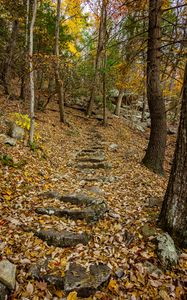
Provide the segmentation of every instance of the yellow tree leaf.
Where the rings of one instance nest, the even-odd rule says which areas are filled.
[[[67,298],[67,300],[77,300],[77,292],[75,291],[71,292],[70,292]]]

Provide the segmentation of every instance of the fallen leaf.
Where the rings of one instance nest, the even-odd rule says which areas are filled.
[[[67,300],[77,300],[77,292],[75,291],[71,292],[68,294]]]

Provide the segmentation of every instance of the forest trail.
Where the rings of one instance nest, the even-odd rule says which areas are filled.
[[[66,293],[77,290],[80,296],[87,296],[96,293],[88,299],[138,299],[142,295],[147,299],[164,299],[162,295],[178,293],[178,300],[183,291],[184,274],[182,270],[186,261],[182,258],[175,271],[165,273],[160,266],[155,251],[154,236],[161,231],[156,226],[156,221],[159,211],[160,201],[165,190],[166,178],[155,175],[139,164],[147,141],[144,134],[130,130],[124,120],[114,117],[109,120],[109,125],[105,128],[94,118],[87,123],[82,113],[72,111],[70,115],[67,110],[70,126],[58,124],[58,112],[50,112],[50,117],[42,113],[37,113],[37,120],[41,147],[33,153],[20,142],[13,148],[3,146],[1,151],[10,155],[17,160],[25,158],[28,163],[21,169],[11,168],[4,165],[1,178],[1,245],[2,258],[7,258],[17,266],[16,289],[11,299],[66,299],[62,287],[65,283]],[[76,293],[72,293],[67,300],[76,299]],[[170,158],[172,150],[168,148],[168,158]],[[11,112],[7,111],[5,115],[6,119]],[[77,272],[83,275],[80,278],[76,276]],[[72,281],[71,274],[75,275]],[[169,145],[174,142],[170,140]]]

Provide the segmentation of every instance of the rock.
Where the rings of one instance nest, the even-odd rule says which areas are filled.
[[[5,144],[7,144],[11,146],[15,146],[16,144],[16,139],[9,137],[3,134],[0,134],[0,141],[1,141]]]
[[[115,272],[115,275],[118,276],[116,277],[120,279],[121,278],[124,276],[124,270],[120,268]]]
[[[89,222],[90,221],[95,220],[95,211],[91,209],[90,208],[81,210],[71,209],[64,209],[64,210],[53,208],[38,208],[34,211],[36,211],[36,213],[46,215],[54,215],[60,217],[68,217],[75,220],[84,220],[84,219]]]
[[[154,265],[148,261],[147,260],[144,264],[144,267],[147,269],[148,273],[152,274],[153,273],[157,275],[158,277],[164,274],[163,273],[159,268],[156,268],[158,267]]]
[[[108,150],[113,151],[117,151],[118,147],[118,145],[114,143],[110,145],[109,144]]]
[[[87,269],[81,265],[74,263],[70,263],[68,270],[66,271],[64,285],[64,289],[66,293],[68,293],[72,291],[76,291],[79,297],[88,297],[94,294],[103,284],[109,280],[111,273],[111,269],[106,265],[99,263],[101,264],[91,264],[87,271]]]
[[[85,233],[77,233],[65,231],[58,232],[60,231],[53,230],[47,229],[49,230],[42,230],[35,232],[35,235],[39,238],[45,241],[46,241],[49,246],[54,245],[52,246],[64,248],[67,247],[73,247],[77,245],[77,244],[81,244],[86,245],[89,241],[90,237]]]
[[[60,199],[61,197],[61,195],[56,191],[47,191],[45,192],[40,194],[39,196],[40,196],[47,199],[48,198],[54,199],[52,198]]]
[[[23,128],[19,126],[15,123],[13,123],[15,122],[11,123],[9,131],[9,135],[13,138],[17,139],[18,140],[22,140],[24,138],[25,132]]]
[[[7,288],[12,289],[16,288],[15,287],[16,279],[16,266],[7,260],[3,260],[1,261],[0,262],[0,282],[4,284]]]
[[[103,190],[96,186],[92,186],[90,187],[86,187],[86,191],[87,190],[95,194],[99,194],[100,195],[104,194],[104,190]]]
[[[10,292],[9,291],[8,289],[4,284],[0,283],[0,300],[7,300]]]
[[[86,205],[88,206],[93,204],[98,200],[92,197],[88,197],[87,195],[83,194],[75,194],[77,193],[63,196],[60,197],[60,201],[65,202],[65,203],[68,202],[75,205]]]
[[[81,162],[89,162],[93,163],[91,162],[96,163],[103,162],[105,159],[104,155],[100,155],[96,156],[90,156],[78,157],[77,159]]]
[[[143,238],[148,238],[155,235],[156,233],[156,232],[155,228],[151,227],[150,225],[146,223],[146,224],[143,225],[141,229],[142,235],[145,237]]]
[[[177,128],[173,127],[169,127],[167,130],[167,134],[170,135],[176,135],[177,133]]]
[[[107,169],[111,168],[111,165],[107,163],[101,162],[97,162],[99,163],[78,163],[77,166],[79,169]]]
[[[161,263],[165,269],[171,268],[177,264],[179,256],[175,247],[174,241],[173,240],[168,233],[163,233],[165,234],[160,234],[157,238],[158,245],[157,246],[157,253]]]
[[[42,280],[56,287],[57,289],[62,290],[64,289],[64,279],[63,277],[47,274],[43,276],[42,275]]]
[[[4,143],[10,145],[11,146],[15,146],[17,141],[15,138],[7,137],[4,141]]]
[[[149,207],[154,208],[152,207],[157,207],[161,208],[163,202],[163,198],[157,197],[153,197],[149,198]]]

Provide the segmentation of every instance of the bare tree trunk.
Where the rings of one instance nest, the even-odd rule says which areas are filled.
[[[99,29],[99,35],[98,39],[97,52],[95,60],[95,65],[94,78],[93,78],[91,91],[90,98],[87,109],[87,116],[90,117],[92,113],[95,96],[95,93],[97,85],[97,80],[99,72],[99,66],[101,58],[101,56],[103,49],[103,28],[104,6],[104,1],[106,0],[103,0],[102,4],[100,20]]]
[[[106,49],[107,45],[107,1],[105,0],[103,0],[103,126],[106,126],[107,124],[107,120],[106,105],[107,107],[106,98],[106,75],[107,57],[107,51],[106,53],[107,47]]]
[[[122,88],[119,92],[119,93],[116,106],[114,114],[117,116],[120,116],[120,112],[123,98],[124,94],[124,90]]]
[[[2,69],[2,81],[4,89],[6,94],[9,94],[9,84],[10,78],[9,78],[11,66],[12,61],[16,44],[17,37],[19,28],[19,24],[18,20],[14,20],[13,23],[12,27],[12,31],[10,39],[7,46],[6,52],[6,56]]]
[[[37,7],[37,0],[34,0],[33,7],[33,13],[31,22],[30,27],[30,32],[29,49],[29,60],[30,78],[30,140],[29,138],[30,143],[33,143],[34,139],[34,129],[35,113],[35,109],[34,111],[35,105],[35,92],[34,79],[33,60],[33,34],[35,21],[36,17]]]
[[[159,174],[163,174],[163,164],[165,155],[166,139],[167,131],[166,126],[166,122],[165,105],[160,85],[160,49],[161,39],[160,32],[161,12],[162,0],[149,0],[149,17],[148,40],[147,65],[147,94],[151,120],[151,130],[149,142],[148,147],[146,151],[145,157],[143,159],[143,164],[155,172]]]
[[[64,89],[63,82],[60,77],[60,72],[59,53],[59,32],[60,18],[61,0],[58,0],[57,5],[56,25],[55,32],[55,47],[54,51],[56,56],[55,69],[55,73],[56,87],[58,95],[59,101],[60,118],[60,122],[61,122],[65,123],[65,119],[64,102]]]
[[[187,183],[187,61],[186,63],[183,88],[183,92],[181,112],[180,121],[177,139],[173,162],[170,177],[161,211],[159,218],[159,223],[161,227],[169,232],[177,243],[182,246],[187,247]]]

